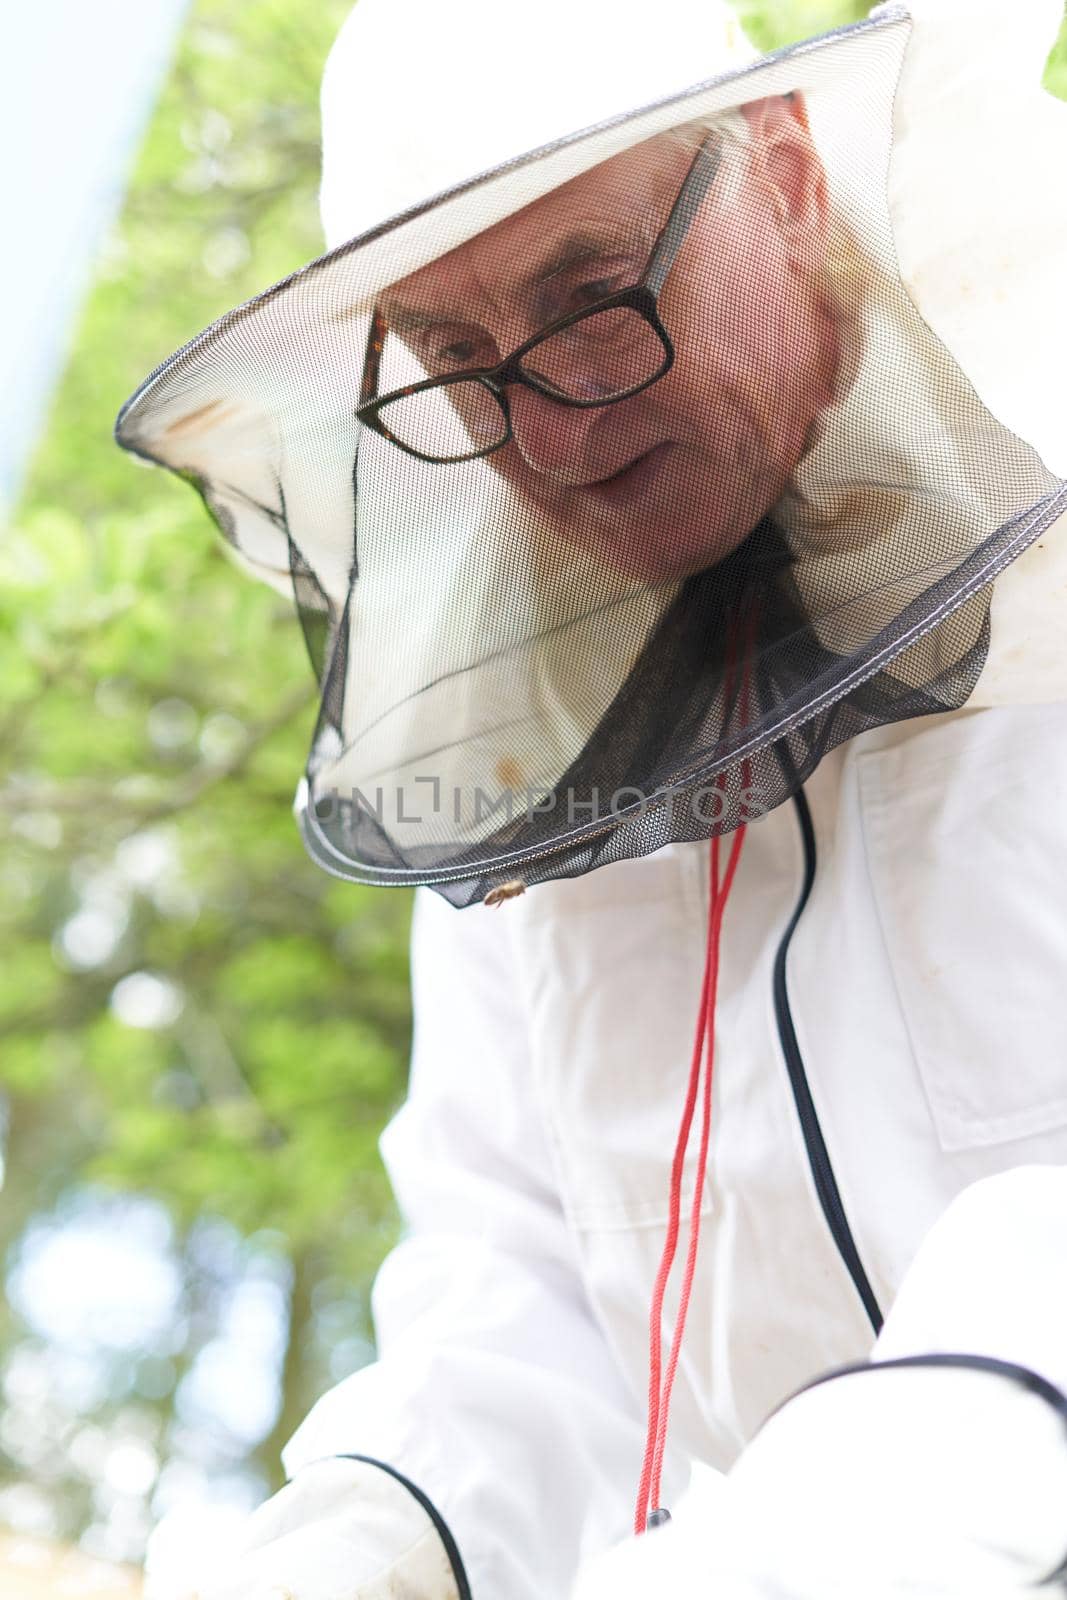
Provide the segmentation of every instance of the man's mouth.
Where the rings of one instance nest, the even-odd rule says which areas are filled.
[[[656,445],[607,478],[582,486],[582,492],[608,505],[617,506],[647,490],[659,475],[673,447],[667,440]]]

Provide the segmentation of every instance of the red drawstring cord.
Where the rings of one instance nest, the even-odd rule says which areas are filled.
[[[718,983],[721,931],[728,899],[735,879],[746,831],[744,822],[734,832],[724,880],[720,881],[720,835],[711,838],[708,931],[701,995],[685,1103],[671,1168],[668,1227],[650,1308],[648,1425],[634,1521],[635,1534],[645,1533],[651,1510],[658,1510],[671,1398],[694,1280],[709,1149],[714,1055],[714,1024]],[[684,1274],[665,1378],[662,1372],[662,1317],[666,1287],[676,1254],[680,1225],[681,1181],[704,1062],[701,1131]],[[750,655],[756,623],[755,607],[746,620],[740,712],[742,721],[747,717]],[[734,669],[733,640],[728,645],[724,698],[729,703]],[[742,762],[742,783],[746,790],[751,780],[749,760]]]
[[[722,922],[740,858],[745,832],[744,824],[734,832],[724,882],[719,881],[720,837],[712,838],[707,954],[686,1100],[672,1164],[668,1230],[654,1289],[650,1314],[650,1369],[648,1430],[635,1514],[635,1533],[645,1532],[650,1508],[657,1507],[671,1396],[695,1272],[709,1143],[714,1049],[714,1017],[718,978],[718,959]],[[686,1263],[665,1380],[662,1375],[662,1319],[665,1290],[676,1252],[680,1224],[681,1180],[704,1061],[702,1121]]]

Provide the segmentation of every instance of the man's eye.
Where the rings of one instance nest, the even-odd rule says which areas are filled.
[[[539,297],[538,311],[543,323],[553,321],[575,312],[587,309],[623,289],[639,281],[643,263],[621,252],[619,255],[583,260],[557,272],[542,285]]]
[[[446,347],[438,353],[438,360],[456,366],[463,366],[472,364],[476,358],[477,347],[473,341],[469,340],[456,342]]]
[[[492,365],[500,358],[495,355],[495,346],[486,335],[472,332],[456,333],[442,331],[428,333],[422,344],[421,357],[433,375]]]
[[[615,293],[622,285],[618,275],[586,281],[576,287],[572,295],[578,309],[597,303]]]

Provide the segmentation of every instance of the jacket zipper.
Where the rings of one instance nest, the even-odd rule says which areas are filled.
[[[774,967],[773,990],[777,1028],[819,1202],[834,1241],[876,1334],[881,1331],[883,1316],[862,1263],[846,1215],[815,1108],[797,1038],[790,1007],[785,969],[791,940],[812,891],[816,868],[815,836],[810,811],[802,788],[793,796],[804,847],[804,877],[800,896],[777,950]]]

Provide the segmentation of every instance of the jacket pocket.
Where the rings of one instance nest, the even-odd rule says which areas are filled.
[[[949,1152],[1030,1137],[1067,1124],[1067,706],[997,708],[931,722],[892,747],[867,751],[858,756],[861,807],[868,865],[891,969],[939,1142]]]

